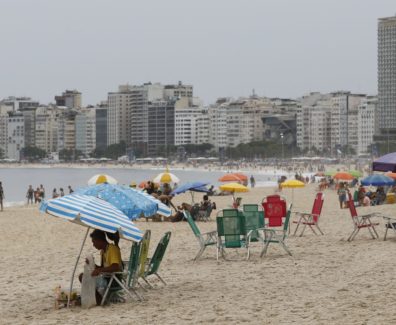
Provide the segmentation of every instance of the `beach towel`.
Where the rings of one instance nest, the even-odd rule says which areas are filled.
[[[93,306],[96,306],[96,299],[95,295],[96,285],[96,277],[90,276],[93,271],[95,267],[94,259],[92,255],[91,255],[87,257],[87,259],[89,263],[86,263],[84,267],[84,271],[82,280],[81,297],[81,302],[82,308],[89,308]]]

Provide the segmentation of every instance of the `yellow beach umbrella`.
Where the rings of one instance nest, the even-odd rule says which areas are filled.
[[[230,192],[234,195],[235,192],[248,192],[249,190],[247,187],[242,185],[238,183],[228,183],[220,186],[219,189],[223,191]]]
[[[116,179],[108,175],[104,174],[99,174],[95,175],[88,180],[88,185],[92,185],[104,183],[112,184],[116,184],[118,183]]]
[[[248,192],[249,190],[247,187],[242,185],[238,183],[228,183],[224,184],[219,187],[221,191],[236,192]]]
[[[305,187],[305,183],[297,180],[288,180],[282,183],[281,182],[281,187],[284,188],[292,188],[292,203],[293,205],[294,197],[294,188],[298,188]]]

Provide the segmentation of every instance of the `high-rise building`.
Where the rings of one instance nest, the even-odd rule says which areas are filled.
[[[95,149],[96,145],[96,113],[94,108],[86,108],[79,110],[75,118],[75,149],[81,151],[86,157]]]
[[[24,132],[24,118],[21,112],[13,112],[8,115],[7,121],[7,133],[8,137],[6,154],[7,158],[15,160],[21,160],[21,151],[25,146],[24,139],[25,141]]]
[[[66,90],[66,91],[62,93],[63,94],[59,96],[55,96],[56,105],[59,106],[64,106],[70,108],[81,108],[82,106],[82,94],[76,90]]]
[[[58,113],[56,107],[46,106],[41,106],[36,110],[35,123],[35,146],[41,149],[46,151],[48,153],[52,153],[57,151],[58,145]]]
[[[158,83],[146,83],[142,85],[133,86],[129,85],[123,85],[119,86],[118,92],[112,92],[108,94],[108,106],[107,141],[108,145],[119,143],[125,141],[129,150],[131,150],[136,154],[148,155],[148,146],[150,146],[150,153],[154,153],[154,146],[160,145],[156,137],[160,132],[156,135],[148,133],[155,132],[150,125],[149,110],[151,108],[151,113],[157,120],[161,118],[161,108],[166,111],[163,116],[166,116],[167,123],[170,123],[170,107],[178,100],[184,98],[188,98],[192,101],[192,86],[179,83],[175,85],[162,85]],[[171,142],[167,144],[174,144],[174,140]],[[174,123],[174,113],[172,117]],[[167,138],[170,139],[170,133]]]
[[[375,138],[376,142],[383,143],[387,142],[389,147],[389,141],[396,141],[396,16],[392,17],[382,18],[378,19],[378,116],[379,131]]]
[[[12,107],[12,111],[18,111],[23,110],[27,108],[36,108],[39,106],[39,102],[33,100],[29,97],[17,97],[11,96],[1,101],[0,104]]]
[[[107,117],[108,109],[107,102],[102,102],[99,106],[95,108],[96,114],[95,113],[96,119],[96,145],[95,147],[99,149],[105,149],[107,146]]]

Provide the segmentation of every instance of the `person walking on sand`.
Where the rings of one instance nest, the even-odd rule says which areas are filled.
[[[45,190],[42,184],[40,184],[40,189],[39,187],[40,191],[40,195],[41,201],[43,201],[45,197]]]
[[[256,184],[254,176],[252,175],[251,174],[250,180],[251,188],[254,188],[255,186],[255,182]]]
[[[337,191],[337,193],[339,197],[340,208],[343,209],[344,205],[344,204],[346,201],[346,196],[347,192],[345,186],[343,182],[340,182],[339,187]]]
[[[71,185],[68,186],[69,192],[69,194],[72,194],[74,191],[71,186]]]
[[[3,200],[5,199],[4,192],[2,184],[2,182],[0,182],[0,206],[1,210],[0,211],[3,211]]]
[[[63,188],[60,188],[60,196],[63,197],[65,195],[64,192]]]
[[[27,200],[27,204],[29,204],[29,201],[32,205],[33,204],[34,190],[32,186],[33,185],[29,185],[26,196]]]

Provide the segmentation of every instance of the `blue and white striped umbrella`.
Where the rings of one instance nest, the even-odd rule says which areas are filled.
[[[143,216],[148,217],[155,215],[157,213],[166,216],[171,216],[171,209],[165,205],[160,201],[150,195],[123,185],[116,185],[103,183],[77,189],[72,195],[87,195],[97,197],[110,203],[127,215],[128,218],[133,220]]]
[[[132,241],[139,242],[142,238],[143,234],[125,214],[111,204],[101,199],[92,196],[75,194],[71,194],[63,197],[50,200],[42,203],[40,210],[57,217],[63,218],[75,223],[85,226],[105,231],[111,233],[115,233],[118,231],[121,238]]]

